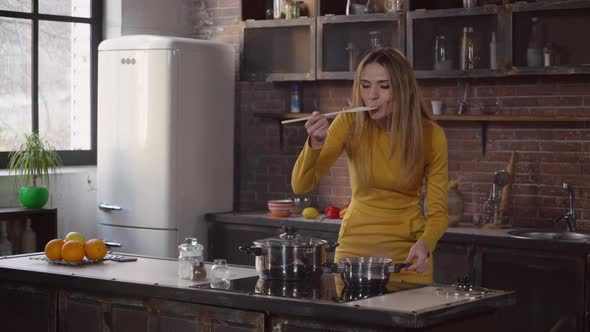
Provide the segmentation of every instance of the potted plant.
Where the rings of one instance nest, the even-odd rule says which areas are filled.
[[[58,170],[62,165],[61,159],[51,144],[47,141],[39,137],[37,132],[25,135],[25,142],[15,151],[9,153],[9,174],[13,173],[17,175],[17,185],[22,184],[19,190],[19,198],[21,203],[28,208],[42,208],[47,202],[49,197],[48,192],[50,173]],[[48,187],[42,186],[44,183]]]

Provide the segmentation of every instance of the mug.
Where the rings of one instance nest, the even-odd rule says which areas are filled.
[[[443,102],[439,100],[433,100],[431,101],[432,105],[432,111],[433,115],[440,115],[442,114],[442,110]]]

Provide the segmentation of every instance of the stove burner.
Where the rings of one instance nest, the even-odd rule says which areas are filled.
[[[262,279],[258,277],[251,277],[232,280],[227,282],[222,285],[212,283],[188,286],[193,288],[210,289],[247,294],[255,294],[290,298],[305,299],[317,301],[325,301],[341,303],[359,300],[395,292],[404,289],[421,287],[424,285],[417,285],[402,283],[403,287],[346,287],[339,274],[325,274],[320,277],[301,281],[290,281],[274,279]]]

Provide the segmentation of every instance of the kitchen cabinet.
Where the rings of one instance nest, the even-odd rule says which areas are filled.
[[[590,331],[590,275],[586,272],[590,265],[590,244],[523,240],[501,237],[483,237],[471,234],[463,234],[448,232],[439,242],[434,253],[435,268],[434,273],[434,282],[442,284],[453,284],[458,276],[470,275],[475,285],[496,289],[512,290],[516,291],[517,301],[516,305],[500,310],[495,317],[500,331]],[[226,236],[237,242],[246,228],[250,237],[266,236],[270,233],[269,229],[280,229],[277,223],[294,225],[303,229],[305,223],[293,220],[257,220],[253,217],[241,217],[237,214],[226,215],[218,214],[209,216],[208,221],[210,229],[219,232],[216,236]],[[339,228],[334,225],[315,223],[308,223],[306,235],[318,237],[332,241],[336,240]],[[222,255],[233,250],[231,245],[219,241],[219,245],[226,248],[215,247],[213,253]],[[246,264],[253,265],[253,258],[251,263],[240,261]],[[209,257],[210,259],[224,256]]]
[[[36,251],[43,251],[45,245],[48,241],[57,237],[57,209],[31,209],[18,207],[16,208],[0,208],[0,221],[7,221],[8,237],[13,246],[13,254],[17,254],[22,253],[22,245],[21,241],[23,232],[25,230],[27,218],[31,220],[31,228],[36,234]]]
[[[517,292],[517,305],[499,311],[499,331],[587,331],[586,321],[585,286],[586,256],[575,256],[563,254],[558,255],[525,250],[512,250],[499,248],[481,247],[478,254],[481,255],[481,285],[488,288],[513,290]]]
[[[126,332],[185,331],[238,331],[242,332],[253,331],[264,331],[264,314],[190,303],[157,299],[144,299],[124,297],[115,297],[78,292],[61,290],[59,294],[59,330],[64,332],[69,331],[98,331]]]
[[[462,1],[456,0],[435,1],[413,0],[404,1],[404,12],[345,16],[346,1],[323,0],[305,1],[312,12],[308,18],[264,20],[268,3],[263,0],[249,1],[247,7],[244,0],[243,13],[244,26],[241,47],[244,62],[242,80],[258,80],[281,81],[327,79],[353,79],[352,71],[345,68],[348,63],[346,43],[369,40],[360,36],[374,27],[368,27],[367,22],[378,25],[389,45],[406,52],[415,69],[417,78],[449,78],[500,77],[518,75],[576,74],[590,73],[590,46],[580,41],[578,31],[590,29],[590,2],[582,0],[526,2],[506,0],[489,0],[477,1],[479,6],[471,8],[462,8]],[[542,30],[538,39],[540,50],[547,49],[550,59],[548,63],[535,64],[527,62],[527,53],[531,38],[531,23],[533,17],[539,18]],[[475,68],[462,70],[460,65],[461,35],[465,26],[474,27],[475,54]],[[437,35],[445,35],[446,54],[450,62],[435,69],[435,39]],[[492,32],[496,33],[495,51],[496,67],[491,66],[491,48]],[[284,28],[303,25],[310,27],[297,34]],[[317,46],[307,46],[317,39]],[[251,29],[267,28],[264,32]]]
[[[298,19],[278,20],[246,21],[242,29],[240,54],[241,58],[241,80],[246,81],[298,81],[315,80],[316,76],[316,21],[312,18],[296,18]]]
[[[57,292],[53,289],[3,281],[0,281],[0,330],[5,331],[24,331],[47,332],[55,332],[56,330]],[[31,318],[31,313],[35,313],[35,319]]]
[[[334,16],[334,15],[318,17],[317,56],[317,79],[342,79],[353,80],[356,69],[363,56],[373,48],[384,46],[397,48],[403,51],[405,47],[405,29],[404,16],[400,14],[373,14],[367,15]]]

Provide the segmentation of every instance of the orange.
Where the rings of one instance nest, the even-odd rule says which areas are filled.
[[[45,247],[45,254],[48,259],[53,260],[60,260],[62,259],[61,250],[64,243],[65,242],[61,239],[53,239],[48,242]]]
[[[64,261],[69,262],[81,262],[85,255],[84,244],[81,243],[75,240],[69,240],[71,241],[66,241],[62,247],[61,251],[61,255]]]
[[[86,257],[90,260],[98,260],[104,258],[107,252],[107,248],[105,244],[102,240],[98,239],[90,239],[85,243],[85,247]]]

